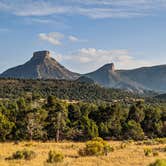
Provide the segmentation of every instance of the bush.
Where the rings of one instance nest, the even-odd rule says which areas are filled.
[[[47,162],[50,163],[62,162],[64,158],[64,155],[62,153],[54,151],[51,150],[50,152],[49,150]]]
[[[148,148],[143,150],[145,151],[144,152],[145,156],[149,156],[148,157],[152,155],[152,149]]]
[[[157,160],[153,163],[148,166],[166,166],[166,160],[161,159],[163,160],[159,159]]]
[[[144,148],[144,152],[145,156],[149,157],[152,156],[158,156],[160,154],[155,150],[153,150],[149,148],[146,148],[145,150]]]
[[[82,156],[93,156],[106,155],[110,152],[114,150],[110,145],[101,138],[99,137],[97,137],[93,139],[92,140],[87,142],[86,145],[86,147],[82,149],[80,149],[78,153]]]
[[[22,160],[20,159],[26,160],[30,160],[36,157],[36,153],[34,151],[23,149],[25,150],[19,151],[15,151],[17,152],[13,153],[11,157],[6,158],[6,159],[11,160],[15,159],[16,160]]]
[[[15,151],[17,152],[13,153],[12,158],[13,159],[19,160],[20,159],[24,159],[24,155],[22,151]]]
[[[24,156],[25,161],[26,160],[30,160],[36,157],[36,153],[35,152],[30,150],[31,151],[27,150],[24,150],[23,152]]]

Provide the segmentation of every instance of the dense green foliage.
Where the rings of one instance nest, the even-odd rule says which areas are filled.
[[[10,100],[5,100],[0,103],[0,141],[11,140],[55,140],[57,141],[65,139],[72,140],[88,140],[93,138],[99,136],[106,139],[112,138],[121,139],[128,139],[141,140],[147,137],[149,138],[166,137],[166,108],[158,105],[151,105],[140,102],[133,103],[133,104],[120,103],[113,104],[105,103],[95,104],[82,102],[72,103],[67,102],[60,100],[53,96],[49,96],[46,101],[41,102],[40,99],[28,98],[21,98]]]
[[[0,79],[0,98],[17,98],[21,96],[31,96],[34,98],[43,98],[47,97],[51,95],[58,97],[56,98],[72,100],[90,101],[94,101],[98,100],[105,101],[111,101],[114,99],[123,99],[128,97],[133,98],[137,97],[134,94],[120,90],[114,89],[109,89],[103,88],[95,84],[93,84],[81,83],[76,81],[56,80],[34,80],[10,79]]]

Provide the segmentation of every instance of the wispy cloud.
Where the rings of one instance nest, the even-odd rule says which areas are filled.
[[[48,33],[39,33],[38,36],[40,40],[43,40],[48,42],[56,46],[60,45],[62,44],[61,40],[64,39],[65,39],[73,43],[80,42],[84,42],[87,40],[82,40],[77,37],[72,35],[66,36],[63,34],[59,32],[52,32]]]
[[[74,42],[78,42],[80,40],[75,36],[71,35],[69,36],[68,37],[69,41]]]
[[[56,45],[61,45],[61,41],[60,40],[64,38],[64,35],[58,32],[52,32],[47,34],[45,33],[41,33],[37,36],[39,36],[39,39],[46,41],[52,44],[58,46]]]
[[[144,66],[150,66],[154,64],[153,62],[137,59],[131,56],[129,51],[127,50],[107,50],[91,48],[83,48],[67,55],[62,55],[58,54],[60,58],[60,60],[66,64],[70,64],[71,67],[70,67],[73,71],[82,72],[86,73],[87,72],[95,70],[105,64],[114,62],[116,66],[119,69],[129,69]],[[74,69],[73,67],[74,65]]]
[[[17,0],[13,1],[9,0],[3,0],[0,4],[0,10],[9,12],[18,16],[38,16],[59,15],[72,15],[77,14],[89,17],[94,19],[111,18],[122,18],[135,17],[147,15],[151,15],[154,12],[162,10],[160,9],[165,9],[166,5],[166,1],[164,0],[109,0],[69,0],[71,1],[65,0],[60,0],[56,1],[48,0],[41,0],[37,1],[29,0]]]
[[[68,39],[69,41],[74,43],[87,42],[87,40],[79,39],[78,37],[71,35],[67,37],[69,38]]]

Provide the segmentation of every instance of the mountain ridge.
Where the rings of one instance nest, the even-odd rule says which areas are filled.
[[[116,70],[114,63],[109,63],[104,65],[98,69],[89,73],[85,74],[81,74],[73,72],[69,70],[63,66],[53,58],[51,56],[50,52],[46,50],[42,51],[38,51],[33,53],[33,57],[28,61],[22,65],[17,66],[9,69],[4,72],[0,75],[1,78],[10,78],[33,79],[55,79],[76,80],[79,82],[88,82],[96,84],[108,88],[114,88],[121,89],[133,92],[142,93],[146,90],[150,90],[166,92],[166,65],[160,65],[148,67],[142,67],[134,69],[124,70]]]
[[[80,74],[72,72],[64,67],[53,58],[52,59],[51,55],[49,51],[38,51],[33,53],[33,57],[27,62],[22,65],[17,66],[9,69],[4,72],[0,75],[1,77],[20,78],[24,78],[41,79],[66,79],[73,80],[78,78]]]
[[[107,65],[105,65],[101,67],[93,72],[85,74],[85,76],[96,81],[98,83],[104,86],[109,88],[113,88],[126,89],[130,91],[135,91],[141,93],[145,90],[164,91],[166,91],[166,65],[160,65],[148,67],[143,67],[134,69],[126,70],[116,70],[114,65],[112,62],[112,67],[110,64],[110,68],[106,68]],[[104,72],[100,72],[104,70]]]

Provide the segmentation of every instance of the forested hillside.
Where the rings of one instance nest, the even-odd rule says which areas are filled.
[[[76,81],[56,80],[37,80],[7,79],[0,79],[0,98],[16,98],[22,96],[31,96],[40,98],[44,98],[47,97],[51,95],[55,96],[61,99],[75,100],[90,101],[95,101],[99,100],[104,101],[111,101],[115,99],[136,98],[137,98],[137,95],[132,93],[127,92],[122,90],[114,89],[109,89],[103,88],[98,85],[95,84],[83,83]]]

